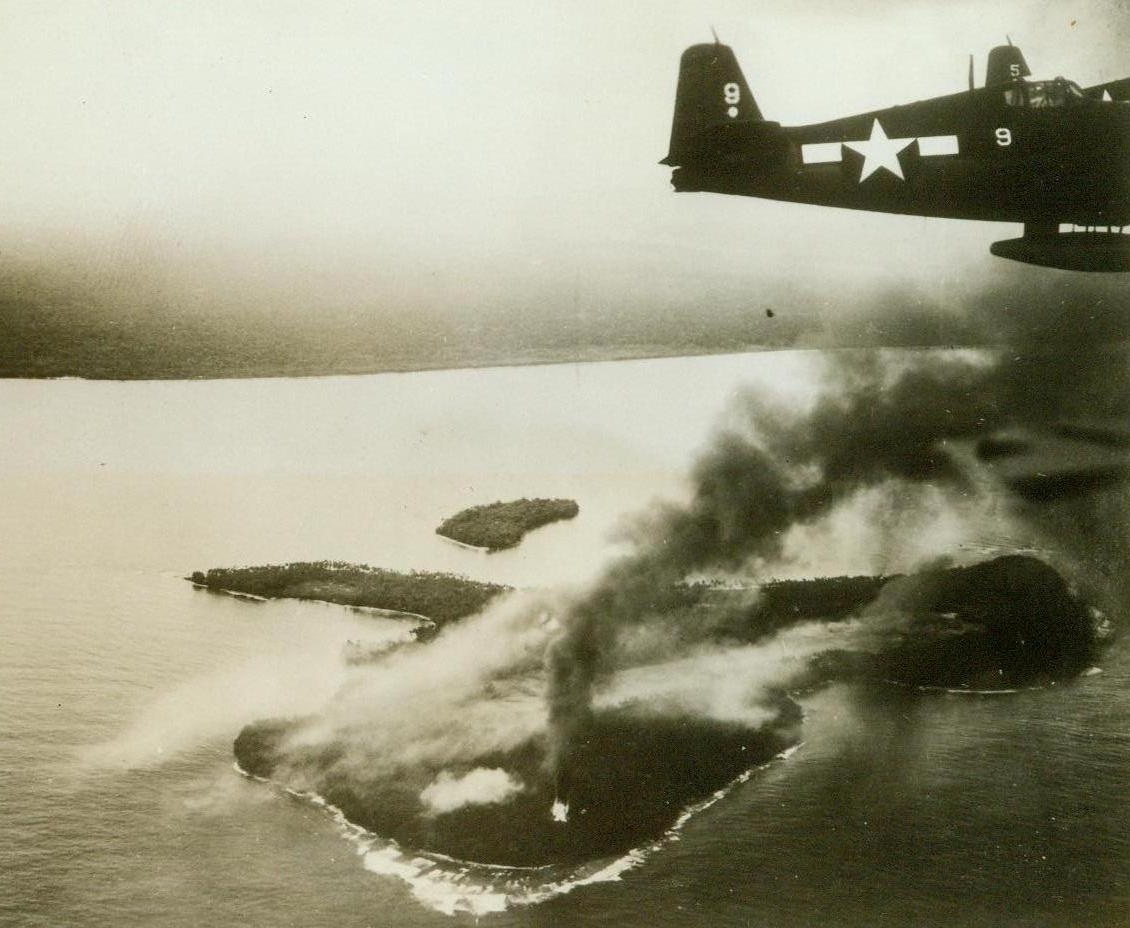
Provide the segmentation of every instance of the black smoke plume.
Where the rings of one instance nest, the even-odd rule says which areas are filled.
[[[969,469],[954,452],[1019,423],[1047,425],[1047,417],[1070,415],[1092,389],[1105,397],[1125,388],[1124,354],[1099,354],[1046,357],[947,353],[841,355],[835,358],[822,396],[809,411],[791,415],[771,412],[752,395],[737,406],[735,419],[694,467],[690,502],[661,510],[638,533],[633,551],[610,568],[589,594],[574,604],[548,654],[549,763],[562,791],[568,791],[569,757],[583,739],[590,717],[594,687],[623,632],[673,610],[687,577],[712,570],[733,571],[752,562],[769,562],[781,556],[790,529],[816,522],[858,492],[893,480],[969,491]],[[1091,361],[1107,363],[1106,377],[1096,377]]]

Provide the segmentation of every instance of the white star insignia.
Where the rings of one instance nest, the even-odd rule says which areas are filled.
[[[860,179],[860,184],[872,174],[881,169],[886,169],[900,179],[905,180],[898,154],[913,142],[915,138],[889,139],[877,118],[873,122],[870,138],[866,141],[842,143],[865,157]]]

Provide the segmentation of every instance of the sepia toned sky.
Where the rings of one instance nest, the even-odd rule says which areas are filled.
[[[1013,234],[1011,227],[858,213],[701,194],[674,195],[663,167],[679,56],[687,44],[710,40],[711,26],[734,49],[766,118],[796,125],[964,89],[970,52],[982,82],[986,52],[1009,36],[1022,47],[1036,77],[1063,74],[1086,85],[1130,74],[1129,0],[857,3],[845,0],[762,3],[710,0],[607,4],[585,0],[462,0],[458,2],[198,2],[166,5],[136,0],[43,3],[5,0],[0,13],[0,252],[76,256],[109,273],[123,266],[161,274],[201,302],[220,289],[302,306],[443,305],[600,307],[622,299],[669,304],[801,285],[820,293],[893,285],[933,286],[1008,273],[987,251],[990,241]]]

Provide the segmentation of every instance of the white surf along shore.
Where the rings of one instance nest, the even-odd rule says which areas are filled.
[[[695,816],[713,806],[759,771],[791,758],[804,744],[800,742],[776,754],[772,759],[750,768],[711,795],[684,808],[669,829],[659,838],[614,858],[606,858],[571,867],[517,867],[462,861],[439,853],[402,848],[397,842],[381,837],[350,821],[341,810],[315,792],[292,789],[269,779],[249,773],[233,761],[233,769],[243,777],[266,785],[280,793],[322,808],[334,819],[343,838],[353,845],[366,871],[396,878],[409,885],[414,898],[429,909],[451,916],[464,913],[479,917],[517,907],[539,904],[587,885],[619,881],[624,873],[642,865],[653,855],[680,838],[680,833]]]

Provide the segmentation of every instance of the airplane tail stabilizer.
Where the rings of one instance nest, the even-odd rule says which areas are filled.
[[[661,163],[671,165],[682,164],[697,151],[703,134],[727,125],[764,122],[763,117],[731,48],[720,43],[693,45],[682,54],[676,95],[675,108],[668,156]]]
[[[1003,85],[1020,78],[1029,77],[1031,73],[1020,49],[1010,44],[1003,46],[997,46],[990,50],[987,63],[985,87],[993,87]]]

